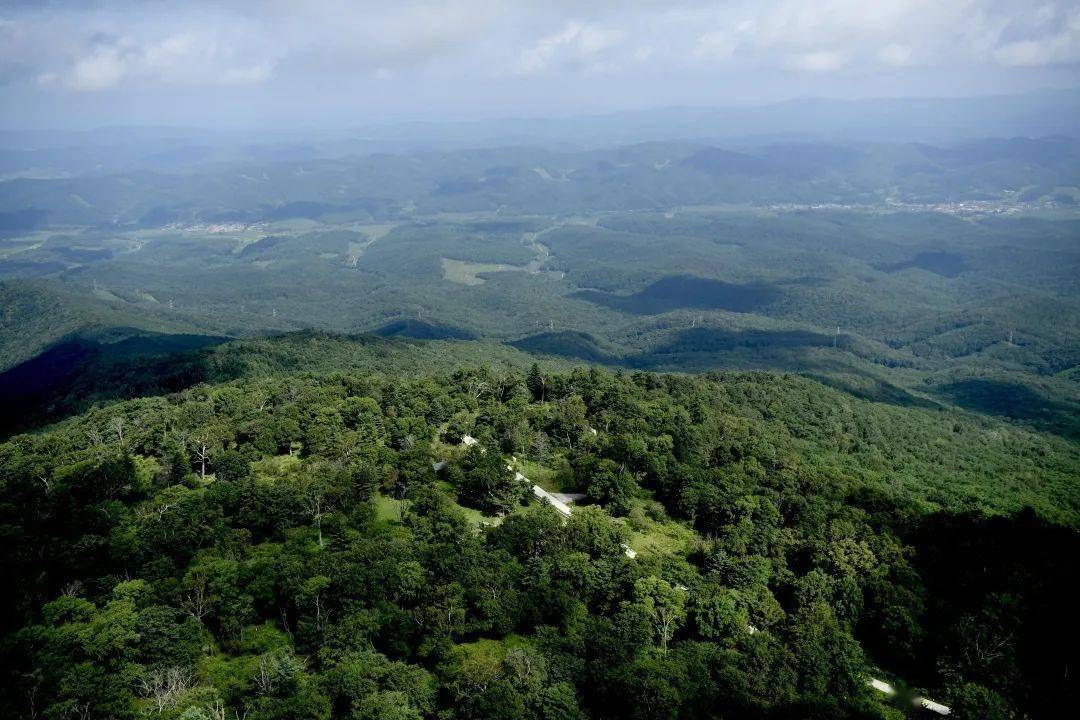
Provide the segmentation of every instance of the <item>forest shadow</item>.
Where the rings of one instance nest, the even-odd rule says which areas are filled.
[[[707,372],[719,369],[762,369],[798,373],[823,384],[861,399],[907,407],[938,409],[944,406],[930,399],[917,396],[900,387],[858,370],[849,364],[808,357],[796,351],[811,348],[852,349],[852,339],[845,334],[838,337],[801,330],[785,331],[755,330],[732,331],[713,328],[689,328],[674,333],[668,342],[641,353],[619,356],[603,350],[592,335],[583,332],[569,331],[540,333],[509,343],[512,347],[534,354],[548,355],[617,367],[660,372]]]
[[[1009,381],[981,378],[969,378],[942,385],[938,389],[938,394],[958,406],[969,410],[1027,423],[1041,430],[1072,438],[1080,437],[1080,421],[1077,416],[1077,408],[1068,404],[1048,398],[1028,386]]]
[[[478,336],[467,330],[447,325],[435,324],[415,319],[403,319],[388,323],[375,330],[374,334],[383,337],[400,337],[423,340],[476,340]]]
[[[197,352],[231,340],[222,336],[156,333],[128,328],[111,328],[100,333],[99,337],[121,337],[114,341],[76,336],[57,342],[36,356],[0,373],[0,405],[13,410],[0,415],[0,438],[84,410],[92,401],[122,398],[177,391],[195,384],[204,379],[193,359]],[[189,357],[189,362],[179,362],[178,357]]]
[[[930,399],[917,396],[902,388],[867,374],[858,374],[856,378],[851,377],[849,373],[834,375],[811,372],[804,375],[818,382],[856,397],[865,400],[907,407],[918,407],[930,409],[941,409],[943,405]]]
[[[615,365],[621,362],[619,357],[603,351],[598,345],[594,337],[588,333],[573,331],[555,331],[535,334],[507,343],[512,347],[529,353],[547,355],[581,360],[592,363]]]
[[[1021,697],[1034,717],[1066,717],[1076,688],[1071,676],[1080,626],[1075,610],[1075,582],[1080,576],[1080,531],[1038,517],[1029,507],[1007,515],[990,516],[977,512],[924,514],[900,506],[875,491],[865,489],[850,499],[884,526],[894,528],[904,542],[914,548],[911,564],[916,574],[893,578],[868,593],[871,609],[858,628],[858,637],[874,659],[914,687],[943,687],[954,673],[995,691]]]
[[[775,286],[767,283],[734,284],[712,279],[681,275],[662,278],[643,289],[630,295],[621,295],[595,290],[581,290],[570,296],[620,311],[637,315],[652,315],[679,309],[719,309],[737,312],[749,312],[775,301],[781,296]]]
[[[894,273],[904,269],[915,268],[924,270],[948,278],[956,278],[968,268],[963,256],[955,253],[936,251],[919,253],[913,258],[902,262],[875,266],[875,269],[889,273]]]
[[[636,357],[644,358],[657,355],[668,355],[691,352],[717,352],[741,348],[761,349],[815,347],[837,347],[844,350],[850,347],[850,338],[845,335],[835,338],[830,335],[799,330],[758,330],[754,329],[735,331],[704,327],[683,329],[673,334],[672,339],[665,344],[652,349],[647,353]]]

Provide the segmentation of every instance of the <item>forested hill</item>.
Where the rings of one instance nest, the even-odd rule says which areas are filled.
[[[112,328],[107,331],[77,333],[38,356],[0,374],[0,403],[25,409],[23,413],[0,417],[0,438],[74,414],[96,403],[175,392],[203,383],[220,383],[237,379],[296,372],[327,373],[338,371],[365,372],[390,372],[406,375],[429,374],[454,368],[455,364],[488,365],[527,370],[534,357],[508,346],[493,342],[418,341],[409,338],[302,331],[256,339],[240,340],[204,335],[160,334],[132,328]],[[572,365],[567,361],[548,359],[546,366],[567,368]]]
[[[1067,588],[1077,575],[1080,459],[1075,444],[964,412],[873,404],[798,376],[740,372],[696,377],[579,369],[561,373],[511,362],[446,371],[384,372],[356,365],[313,372],[284,367],[270,356],[263,368],[181,391],[112,403],[0,445],[0,569],[8,580],[0,609],[4,674],[0,714],[15,717],[310,718],[657,718],[900,718],[909,708],[878,695],[865,683],[870,676],[910,682],[963,718],[1060,717],[1073,687],[1070,642],[1046,643],[1044,638],[1076,636]],[[516,471],[554,492],[575,493],[576,510],[566,523],[551,507],[537,506]]]

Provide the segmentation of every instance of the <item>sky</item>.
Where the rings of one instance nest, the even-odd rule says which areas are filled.
[[[981,95],[1080,85],[1080,0],[769,0],[714,2],[642,0],[448,0],[441,2],[342,0],[238,0],[231,2],[152,0],[0,0],[0,127],[12,128],[155,124],[209,127],[350,126],[394,121],[558,116],[650,107],[748,105],[801,97],[847,98]]]

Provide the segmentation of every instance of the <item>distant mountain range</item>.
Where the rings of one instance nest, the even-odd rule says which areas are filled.
[[[1031,201],[1058,195],[1061,202],[1076,203],[1074,188],[1080,185],[1080,141],[1061,136],[1034,139],[1021,137],[973,140],[954,144],[789,141],[758,145],[711,145],[680,142],[646,143],[590,151],[562,152],[535,146],[374,155],[349,158],[212,163],[178,171],[142,169],[50,179],[15,179],[0,183],[0,237],[60,224],[108,227],[152,227],[196,223],[249,223],[289,219],[384,220],[429,213],[495,211],[509,206],[523,212],[558,213],[652,209],[715,203],[837,203],[841,204],[928,203],[1005,199]]]
[[[65,177],[87,173],[114,173],[138,169],[170,171],[229,162],[301,161],[386,153],[437,151],[482,147],[527,146],[574,151],[645,142],[674,141],[745,146],[795,141],[915,142],[949,144],[981,137],[1017,137],[1080,136],[1080,89],[1035,91],[1023,94],[957,98],[891,98],[852,100],[806,98],[759,106],[683,107],[632,110],[585,116],[534,118],[504,118],[455,122],[416,121],[330,130],[297,129],[213,129],[148,126],[112,126],[83,131],[9,130],[0,132],[0,179],[18,177]]]

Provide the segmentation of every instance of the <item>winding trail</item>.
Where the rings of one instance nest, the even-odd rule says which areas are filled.
[[[554,509],[566,518],[571,516],[572,510],[568,502],[585,495],[579,494],[562,493],[558,494],[552,493],[532,482],[520,472],[515,471],[515,480],[527,483],[531,485],[534,496],[551,504]],[[626,556],[631,559],[635,559],[638,553],[623,542],[622,547]],[[513,465],[507,465],[507,469],[513,471]]]
[[[924,697],[917,696],[912,698],[913,705],[930,711],[943,716],[951,715],[952,711],[950,707]],[[891,698],[896,695],[898,691],[890,684],[877,678],[872,678],[868,680],[868,685]]]
[[[507,470],[515,473],[515,480],[530,484],[534,495],[542,501],[546,501],[565,518],[569,518],[573,513],[569,503],[586,496],[579,493],[551,493],[530,480],[520,472],[513,469],[517,458],[512,458],[512,462],[507,465]],[[951,715],[952,711],[950,707],[924,697],[916,696],[912,700],[913,705],[943,716]],[[894,697],[898,692],[891,684],[876,678],[869,678],[866,683],[874,689],[890,697]],[[623,542],[622,547],[627,557],[631,559],[635,559],[638,553]],[[462,444],[468,446],[476,445],[479,441],[468,435],[463,435]],[[434,470],[441,470],[446,464],[446,460],[433,464]],[[747,628],[750,635],[758,632],[758,628],[750,623]],[[688,587],[677,585],[677,589],[688,592]]]

